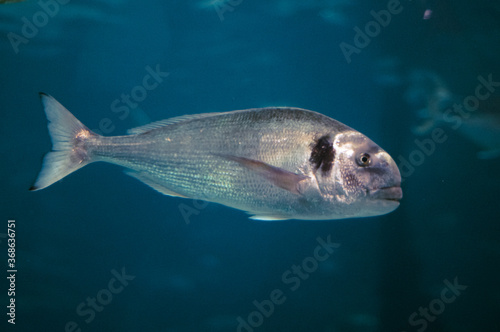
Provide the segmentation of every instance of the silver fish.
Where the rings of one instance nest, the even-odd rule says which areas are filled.
[[[457,131],[467,139],[475,143],[481,150],[477,152],[477,158],[482,159],[494,159],[500,157],[500,115],[499,111],[500,99],[497,95],[490,95],[488,88],[484,84],[484,78],[476,88],[475,93],[486,91],[486,93],[479,103],[477,110],[470,110],[464,103],[467,97],[461,96],[452,92],[443,78],[436,73],[424,70],[415,70],[409,77],[409,86],[405,95],[408,103],[418,109],[417,114],[420,122],[411,129],[417,135],[427,135],[434,129],[439,127],[450,128]]]
[[[39,175],[31,190],[43,189],[89,163],[103,161],[126,167],[128,174],[166,195],[205,200],[218,203],[248,212],[252,219],[265,220],[305,219],[312,220],[375,216],[388,213],[397,208],[402,197],[400,172],[393,159],[383,150],[364,135],[337,121],[318,113],[298,108],[277,107],[183,116],[157,122],[129,130],[129,135],[106,137],[93,133],[52,97],[41,93],[41,100],[49,122],[48,127],[54,150],[46,155]]]

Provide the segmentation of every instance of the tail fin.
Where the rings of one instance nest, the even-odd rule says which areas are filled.
[[[40,92],[40,96],[48,121],[48,127],[53,146],[51,151],[45,155],[42,168],[35,183],[30,189],[31,191],[43,189],[91,162],[90,157],[87,152],[85,142],[89,137],[96,137],[97,135],[91,131],[77,119],[63,106],[52,97]]]

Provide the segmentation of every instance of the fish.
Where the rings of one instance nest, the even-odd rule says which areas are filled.
[[[26,0],[0,0],[0,4],[7,4],[21,2]]]
[[[466,139],[474,143],[479,149],[476,154],[477,158],[483,160],[496,159],[500,157],[500,105],[500,97],[492,94],[479,102],[477,110],[473,111],[462,110],[461,112],[454,110],[462,108],[466,96],[459,95],[453,92],[443,78],[434,72],[423,70],[415,70],[409,77],[409,86],[405,95],[408,103],[415,108],[418,122],[412,129],[413,134],[421,136],[428,135],[434,128],[441,127],[455,130]]]
[[[40,92],[41,101],[48,120],[48,129],[52,142],[52,150],[45,155],[40,173],[30,191],[37,191],[45,188],[92,162],[107,162],[124,167],[127,174],[165,195],[177,197],[203,200],[216,203],[247,212],[251,219],[268,221],[293,219],[308,220],[329,220],[384,215],[396,209],[402,197],[401,176],[397,165],[388,153],[363,134],[329,117],[306,109],[287,107],[271,107],[181,116],[155,122],[128,130],[127,135],[117,136],[101,136],[91,131],[52,96]]]

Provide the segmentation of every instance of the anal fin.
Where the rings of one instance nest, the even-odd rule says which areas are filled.
[[[126,174],[135,178],[154,189],[155,190],[165,195],[184,198],[189,198],[185,196],[177,193],[156,182],[143,172],[129,171],[128,170],[124,172],[126,173]]]

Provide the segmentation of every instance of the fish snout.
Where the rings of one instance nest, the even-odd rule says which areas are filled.
[[[368,190],[368,194],[370,198],[376,200],[391,201],[399,203],[403,196],[401,186],[401,177],[399,169],[392,157],[386,151],[381,151],[376,154],[377,163],[380,171],[379,176],[372,184],[373,185],[372,189]]]
[[[370,189],[369,194],[370,198],[380,200],[385,200],[398,202],[402,199],[403,193],[402,195],[402,190],[400,186],[392,186],[390,187],[385,187],[377,189],[371,190]]]

